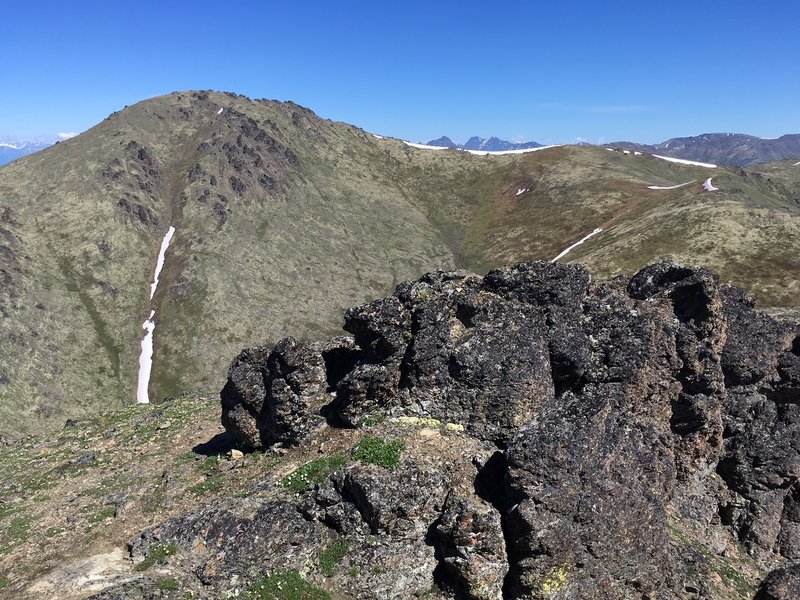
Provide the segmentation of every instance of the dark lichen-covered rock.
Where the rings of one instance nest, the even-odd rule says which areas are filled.
[[[334,427],[372,427],[371,423],[421,423],[458,434],[438,439],[439,446],[408,458],[395,470],[350,462],[296,501],[296,511],[271,509],[292,530],[298,514],[315,529],[309,543],[323,546],[334,538],[350,540],[349,561],[390,565],[383,573],[352,574],[352,583],[330,582],[345,597],[414,597],[432,588],[451,598],[753,599],[762,573],[800,555],[800,328],[759,314],[742,292],[722,285],[711,271],[660,261],[633,275],[596,283],[582,267],[547,263],[525,263],[492,271],[483,278],[463,272],[437,272],[398,286],[393,296],[348,310],[344,327],[355,337],[323,344],[302,344],[288,338],[273,349],[246,349],[233,363],[223,397],[224,425],[252,446],[299,444],[326,421]],[[759,598],[776,598],[794,585],[791,567],[774,573],[762,586]],[[233,572],[240,568],[235,560],[221,559]]]
[[[512,597],[545,598],[557,594],[558,598],[628,598],[674,587],[677,569],[670,557],[666,505],[674,487],[676,471],[666,426],[656,427],[642,415],[635,416],[638,393],[622,384],[589,385],[580,399],[568,392],[561,406],[533,422],[508,449],[508,489],[517,502],[506,516],[508,551],[512,563],[509,582]]]
[[[368,349],[364,360],[340,383],[332,409],[347,423],[353,425],[361,415],[376,413],[424,417],[463,425],[478,438],[505,445],[520,425],[533,415],[541,400],[552,397],[553,391],[548,344],[543,316],[534,308],[522,302],[505,300],[483,289],[479,279],[461,274],[430,274],[412,285],[400,285],[393,300],[377,302],[349,311],[346,326]]]
[[[520,304],[499,302],[496,296],[485,293],[471,294],[463,299],[458,292],[436,301],[431,300],[416,308],[414,315],[414,336],[406,352],[402,376],[403,392],[413,410],[423,416],[461,424],[476,437],[504,445],[512,438],[517,428],[533,416],[543,401],[554,396],[548,348],[541,316],[529,307]],[[471,310],[468,318],[460,312],[466,304]]]
[[[544,307],[578,308],[588,291],[591,277],[587,270],[579,265],[569,265],[558,263],[521,263],[513,266],[490,271],[484,278],[484,288],[504,298]]]
[[[670,329],[675,337],[675,350],[670,353],[676,365],[673,376],[681,388],[677,397],[672,399],[671,429],[676,434],[675,441],[680,447],[677,455],[680,478],[686,479],[689,473],[716,461],[722,449],[722,407],[724,396],[724,378],[721,366],[721,357],[727,334],[727,326],[717,276],[706,269],[689,268],[663,261],[644,268],[629,281],[628,290],[632,298],[652,302],[661,299],[667,302],[674,314]]]
[[[271,350],[261,347],[243,350],[230,367],[228,381],[221,393],[223,425],[241,441],[254,448],[267,447],[276,443],[294,445],[302,441],[307,433],[325,421],[319,409],[331,399],[329,392],[336,384],[342,365],[347,365],[356,349],[351,338],[336,338],[328,342],[307,344],[299,342],[290,337],[281,341]]]
[[[462,497],[454,492],[448,496],[436,527],[437,548],[441,558],[441,569],[445,571],[443,579],[452,583],[451,591],[458,596],[472,600],[494,600],[502,598],[502,589],[508,566],[500,513],[488,503],[474,496]]]
[[[666,506],[676,484],[677,464],[670,421],[681,387],[670,381],[676,365],[669,357],[675,353],[675,332],[664,324],[664,313],[671,305],[647,305],[631,300],[614,285],[600,286],[584,306],[585,326],[591,330],[592,350],[582,388],[565,392],[523,428],[507,450],[506,495],[515,501],[505,518],[510,566],[508,585],[513,597],[547,598],[633,597],[672,588],[679,568],[671,564]]]
[[[193,572],[203,584],[226,583],[233,577],[245,573],[275,570],[301,570],[332,537],[322,529],[304,519],[292,503],[280,500],[264,501],[257,499],[225,499],[213,502],[188,514],[151,527],[129,542],[130,553],[134,560],[145,560],[152,553],[166,547],[175,548],[169,561],[182,564],[183,568]]]
[[[753,301],[746,297],[743,291],[729,286],[722,286],[721,291],[724,301],[724,308],[727,327],[727,333],[722,358],[722,365],[725,375],[726,383],[729,387],[756,384],[774,383],[778,377],[777,370],[781,356],[790,346],[796,327],[790,324],[778,321],[768,315],[756,312]]]
[[[795,563],[786,567],[780,568],[770,573],[761,586],[754,600],[795,600],[800,597],[800,563]]]
[[[375,362],[379,361],[396,354],[405,348],[410,334],[410,313],[395,296],[352,308],[346,312],[344,329],[353,334],[356,343],[364,352],[366,359]]]

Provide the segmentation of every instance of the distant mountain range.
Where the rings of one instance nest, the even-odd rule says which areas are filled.
[[[788,134],[775,139],[766,139],[743,134],[723,133],[713,133],[690,137],[673,138],[659,144],[647,145],[630,142],[615,142],[608,146],[704,162],[743,167],[763,163],[788,159],[800,156],[800,134]]]
[[[635,142],[621,141],[603,145],[608,147],[619,148],[696,161],[742,167],[792,158],[800,156],[800,134],[790,134],[774,139],[766,139],[743,134],[723,133],[714,133],[688,137],[672,138],[661,143],[653,145],[640,144]],[[535,148],[543,146],[537,142],[515,143],[495,137],[485,138],[473,136],[465,144],[457,144],[448,137],[444,136],[430,141],[426,145],[467,150],[502,151]],[[584,142],[576,145],[591,145]]]
[[[465,144],[457,144],[448,137],[444,136],[434,140],[429,141],[426,145],[467,150],[492,151],[502,151],[526,149],[542,147],[542,144],[533,141],[521,143],[515,143],[500,139],[496,137],[491,137],[487,139],[476,136],[471,137]]]
[[[696,136],[672,138],[658,144],[650,145],[627,141],[621,141],[602,145],[611,147],[637,151],[696,161],[742,167],[792,158],[800,156],[800,134],[788,134],[772,140],[744,134],[724,133],[711,133]],[[517,143],[495,137],[485,138],[477,136],[470,137],[464,144],[458,144],[445,135],[437,139],[428,141],[426,145],[449,148],[491,152],[528,149],[542,147],[543,144],[533,141]],[[26,155],[39,151],[52,145],[52,141],[3,141],[0,137],[0,166]],[[592,144],[581,142],[575,145],[587,146]]]
[[[52,145],[52,142],[8,142],[0,141],[0,166],[8,163],[23,156],[36,152]]]

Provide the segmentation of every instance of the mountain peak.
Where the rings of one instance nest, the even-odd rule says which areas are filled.
[[[491,152],[526,149],[541,147],[543,145],[533,141],[520,143],[511,142],[494,136],[487,139],[477,136],[472,136],[463,144],[456,144],[447,136],[442,137],[428,142],[426,145],[477,151],[487,151]]]
[[[443,135],[442,137],[428,142],[427,145],[432,146],[451,148],[458,148],[458,145],[452,141],[449,137]]]
[[[743,167],[769,162],[783,160],[800,156],[800,134],[787,134],[775,139],[762,138],[746,134],[724,133],[705,133],[695,136],[671,138],[660,143],[651,145],[628,142],[614,142],[611,146],[690,160]]]
[[[0,166],[1,166],[19,158],[51,146],[53,142],[21,141],[16,140],[12,141],[0,141]]]

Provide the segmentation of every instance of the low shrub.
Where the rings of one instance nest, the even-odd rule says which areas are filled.
[[[352,456],[354,459],[367,464],[373,464],[388,469],[393,469],[397,467],[399,463],[401,453],[405,446],[403,442],[399,440],[395,440],[387,442],[375,436],[367,436],[360,441],[354,448]]]
[[[241,597],[245,600],[331,600],[331,595],[323,589],[308,582],[298,573],[294,571],[277,572],[270,575],[266,575],[252,583]]]
[[[177,552],[177,547],[171,543],[161,544],[152,547],[143,561],[137,564],[135,568],[138,571],[145,571],[155,564],[163,562],[168,556],[174,556]]]
[[[297,493],[301,493],[309,489],[314,485],[323,483],[333,471],[347,463],[347,458],[340,454],[335,454],[330,456],[321,458],[310,462],[300,467],[282,479],[281,484],[289,490]]]
[[[349,549],[349,543],[345,538],[341,538],[320,551],[318,558],[320,570],[325,577],[331,577],[335,572],[337,565],[347,553]]]

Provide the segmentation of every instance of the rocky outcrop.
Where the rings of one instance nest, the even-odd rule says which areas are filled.
[[[755,600],[788,600],[795,599],[800,597],[800,564],[795,563],[789,566],[775,570],[765,579],[757,595]]]
[[[632,276],[596,283],[581,266],[529,262],[492,271],[483,278],[463,272],[437,272],[398,286],[393,296],[348,310],[344,327],[354,337],[309,344],[286,338],[275,347],[246,349],[234,361],[222,396],[223,424],[252,448],[324,446],[321,436],[338,432],[353,444],[366,433],[406,445],[397,468],[343,449],[327,475],[309,480],[297,496],[268,478],[254,496],[209,507],[150,529],[130,544],[134,555],[146,556],[154,543],[174,543],[184,557],[175,566],[214,587],[257,571],[298,570],[339,597],[366,598],[452,597],[487,600],[497,598],[793,598],[800,581],[790,561],[800,557],[800,328],[758,313],[740,291],[722,285],[710,271],[660,261]],[[336,572],[308,566],[334,544],[346,549]]]
[[[324,421],[320,414],[320,407],[330,401],[329,393],[335,386],[334,370],[350,363],[347,357],[357,353],[351,338],[338,338],[325,343],[303,344],[290,337],[283,340],[272,349],[261,347],[244,350],[231,365],[227,384],[221,392],[223,425],[247,445],[253,447],[264,447],[277,443],[296,444]]]

